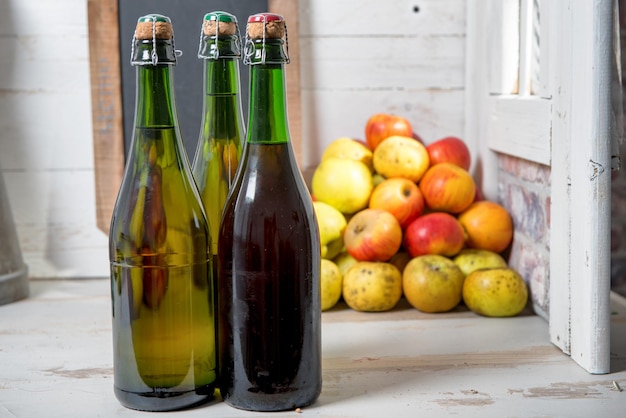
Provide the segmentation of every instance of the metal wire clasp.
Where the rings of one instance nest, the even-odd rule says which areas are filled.
[[[153,17],[152,20],[152,40],[151,61],[135,61],[133,60],[135,49],[136,37],[136,33],[133,34],[132,42],[131,47],[131,65],[150,65],[157,66],[159,63],[159,59],[157,51],[156,40],[156,27],[157,19]],[[172,37],[171,39],[174,50],[174,62],[173,64],[177,64],[177,57],[182,56],[183,52],[175,48],[174,34],[172,32]],[[171,62],[167,63],[172,64]]]
[[[266,32],[267,18],[264,14],[263,19],[263,36],[260,51],[256,48],[254,41],[250,38],[248,29],[246,30],[244,54],[243,59],[243,64],[251,65],[266,64]],[[286,63],[290,64],[287,23],[283,22],[285,30],[285,49]],[[260,52],[260,61],[252,62],[252,58]]]
[[[201,59],[205,59],[207,58],[217,60],[220,56],[218,41],[219,35],[219,28],[220,20],[216,18],[215,23],[215,43],[210,46],[210,52],[203,54],[204,27],[204,21],[201,26],[200,35],[199,47],[198,48],[197,57]],[[241,39],[240,30],[239,26],[237,22],[233,22],[236,28],[235,43],[237,50],[237,54],[239,54],[241,50]]]

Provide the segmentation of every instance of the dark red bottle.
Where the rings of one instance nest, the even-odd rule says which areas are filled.
[[[219,382],[222,398],[232,406],[246,410],[269,411],[287,410],[311,404],[319,397],[321,386],[320,244],[318,228],[311,199],[293,153],[287,121],[284,68],[288,58],[284,50],[285,25],[282,16],[264,13],[249,17],[244,63],[250,64],[250,101],[248,131],[240,168],[231,193],[225,205],[219,237],[218,261],[219,357]]]

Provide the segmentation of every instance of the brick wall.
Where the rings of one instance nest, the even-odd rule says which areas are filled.
[[[515,228],[513,244],[510,250],[509,264],[518,271],[526,280],[529,286],[533,305],[536,313],[547,318],[547,314],[549,310],[549,254],[550,198],[550,167],[506,155],[500,154],[498,158],[499,181],[498,192],[498,200],[508,209],[512,216]]]
[[[626,144],[622,143],[620,147],[620,154],[622,162],[622,170],[618,172],[614,172],[612,178],[612,192],[611,213],[612,217],[611,238],[611,269],[612,289],[626,296],[626,171]],[[626,68],[626,0],[619,0],[620,14],[620,26],[621,32],[620,36],[622,67],[622,92],[625,92],[626,82],[626,76],[624,72]],[[624,100],[624,107],[626,110],[626,100]]]

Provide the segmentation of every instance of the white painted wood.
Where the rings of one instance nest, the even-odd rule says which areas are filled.
[[[108,277],[108,239],[95,225],[95,197],[88,56],[86,0],[60,0],[52,2],[42,2],[35,0],[11,0],[0,3],[0,142],[0,163],[17,229],[23,256],[31,277]]]
[[[618,392],[613,382],[626,389],[626,300],[615,294],[613,329],[618,338],[611,347],[617,359],[611,376],[588,375],[548,341],[546,322],[534,315],[500,319],[483,317],[461,310],[445,314],[424,314],[408,306],[404,300],[394,311],[383,313],[361,313],[349,310],[343,305],[322,314],[322,351],[323,385],[320,400],[300,412],[288,411],[270,416],[301,417],[440,417],[453,416],[486,418],[511,416],[598,417],[619,417],[623,415],[626,392]],[[154,413],[133,411],[120,406],[113,393],[110,292],[108,280],[31,281],[31,298],[0,307],[0,333],[2,340],[0,387],[0,417],[153,417]],[[234,409],[219,400],[200,407],[174,413],[175,417],[256,417],[264,415]]]
[[[570,132],[570,208],[569,212],[571,233],[569,291],[570,315],[570,348],[572,358],[592,373],[607,373],[610,369],[610,309],[609,305],[610,283],[610,222],[611,180],[610,151],[611,93],[613,21],[612,0],[598,0],[593,2],[576,3],[571,9],[572,37],[564,42],[570,42],[571,62],[567,68],[571,71]]]
[[[571,229],[573,228],[570,210],[572,204],[570,171],[571,171],[571,107],[573,83],[571,71],[562,71],[572,66],[570,34],[562,34],[563,27],[571,27],[571,13],[560,12],[561,3],[551,2],[548,20],[550,48],[561,53],[555,53],[549,73],[550,81],[553,86],[559,86],[558,94],[553,97],[553,114],[551,143],[553,155],[559,156],[551,161],[551,213],[564,215],[551,217],[550,238],[550,288],[549,325],[551,341],[567,354],[571,354],[571,299],[570,278],[573,273],[573,267],[571,263]]]
[[[490,148],[495,151],[515,156],[546,165],[550,165],[551,157],[550,137],[552,114],[550,100],[528,95],[492,95],[487,98],[487,108],[490,119],[487,128],[487,141]]]
[[[468,2],[468,52],[472,47],[479,52],[474,59],[468,61],[467,102],[477,103],[476,108],[467,110],[468,127],[475,137],[486,134],[489,148],[542,164],[551,165],[550,288],[549,316],[551,340],[590,373],[607,373],[610,369],[609,347],[610,341],[608,300],[610,289],[610,136],[611,104],[610,100],[613,14],[611,1],[578,2],[562,1],[522,2],[522,6],[539,8],[541,25],[539,29],[541,50],[538,54],[541,67],[538,72],[528,68],[526,57],[518,62],[527,67],[518,74],[526,79],[521,85],[527,94],[534,84],[538,86],[538,95],[502,96],[482,88],[493,85],[488,78],[476,76],[495,65],[484,64],[492,58],[508,59],[498,48],[485,50],[479,44],[491,42],[491,33],[479,29],[485,18],[473,10],[480,2]],[[493,165],[484,167],[485,177],[496,176],[497,168]],[[522,42],[522,52],[536,54]],[[521,28],[531,28],[526,17]],[[478,146],[479,152],[484,152],[486,148]],[[479,86],[471,86],[477,78]]]
[[[383,7],[375,0],[352,0],[339,2],[328,0],[300,0],[300,41],[303,129],[303,164],[306,169],[318,165],[323,149],[337,137],[363,138],[367,119],[377,112],[395,113],[406,117],[412,122],[415,132],[428,142],[450,135],[463,137],[464,109],[465,0],[429,0],[417,3],[405,1],[391,2]]]
[[[464,109],[465,121],[465,138],[470,149],[474,150],[471,172],[477,184],[487,199],[496,201],[498,192],[498,180],[495,170],[497,166],[497,155],[489,146],[487,139],[487,125],[485,121],[489,118],[486,102],[486,96],[492,87],[490,76],[491,72],[487,69],[490,64],[490,41],[488,29],[492,27],[485,23],[485,10],[492,10],[481,0],[467,0],[467,7],[466,76],[465,89],[465,105]],[[492,15],[488,15],[491,23],[493,20]]]
[[[490,94],[515,94],[518,90],[518,81],[520,57],[520,42],[519,31],[515,30],[520,24],[520,13],[519,0],[488,0],[487,6],[482,2],[475,3],[479,14],[478,18],[486,25],[485,30],[489,31],[486,38],[487,46],[487,67]]]
[[[309,36],[319,37],[368,35],[405,37],[414,35],[431,36],[438,36],[465,35],[465,22],[466,0],[424,0],[419,2],[403,0],[391,1],[383,4],[378,0],[343,0],[339,2],[335,0],[300,0],[300,35],[305,38]]]

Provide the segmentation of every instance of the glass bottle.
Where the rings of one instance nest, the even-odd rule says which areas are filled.
[[[204,60],[204,90],[203,113],[199,138],[192,166],[192,171],[199,190],[211,231],[218,232],[224,204],[235,176],[242,150],[244,132],[240,93],[240,82],[239,59],[241,55],[238,25],[236,17],[228,12],[217,11],[208,13],[204,17],[198,57]],[[213,269],[217,267],[217,238],[212,241]]]
[[[263,411],[287,410],[308,405],[316,400],[321,390],[320,242],[318,228],[310,196],[298,167],[291,144],[287,116],[284,66],[287,62],[285,21],[279,15],[263,13],[251,16],[248,21],[244,62],[250,64],[250,96],[247,140],[233,189],[225,205],[219,237],[218,262],[219,347],[220,389],[224,402],[241,409]]]
[[[124,174],[113,213],[109,240],[113,326],[115,395],[124,406],[138,410],[161,411],[179,409],[206,401],[213,397],[216,377],[216,366],[214,301],[210,249],[211,238],[206,218],[185,151],[179,129],[175,103],[173,66],[177,63],[172,26],[169,17],[153,14],[139,18],[133,40],[131,63],[137,67],[136,107],[133,136]]]

